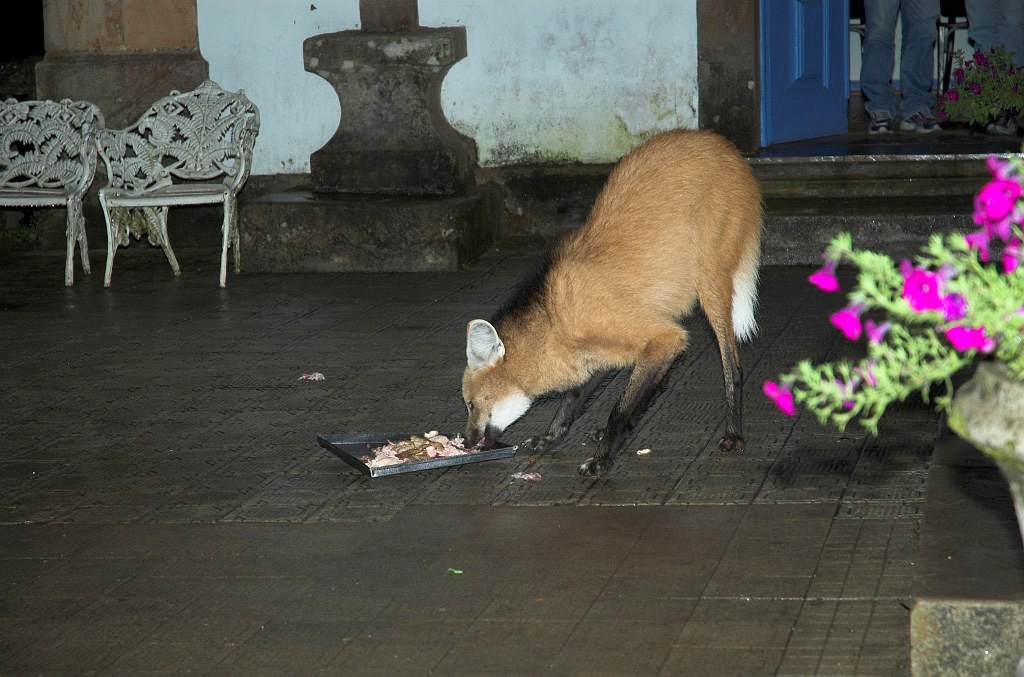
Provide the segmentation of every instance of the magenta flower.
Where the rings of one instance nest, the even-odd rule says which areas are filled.
[[[832,260],[827,260],[823,267],[808,277],[808,280],[822,291],[830,293],[838,291],[840,288],[838,281],[835,275],[836,262]]]
[[[1021,242],[1020,238],[1014,237],[1004,249],[1002,260],[1005,274],[1009,275],[1016,271],[1021,262],[1022,257]]]
[[[989,170],[995,179],[1002,180],[1009,180],[1012,172],[1012,166],[1010,162],[990,154],[986,160],[986,164]]]
[[[879,344],[883,341],[884,337],[891,327],[891,323],[887,322],[880,324],[875,323],[873,320],[869,319],[865,321],[865,331],[867,335],[867,339],[871,343]]]
[[[978,83],[974,82],[968,83],[968,88],[975,94],[981,94],[981,87]]]
[[[942,288],[943,279],[939,274],[918,268],[913,268],[908,276],[906,274],[903,290],[903,296],[915,312],[921,312],[941,309],[943,304]]]
[[[958,82],[964,78],[964,70],[961,68],[956,68],[953,72],[954,77]],[[954,93],[956,92],[951,92]],[[954,99],[955,101],[955,96]]]
[[[969,248],[978,250],[981,261],[988,263],[990,256],[989,246],[991,238],[987,231],[983,229],[979,231],[965,235],[965,240]]]
[[[945,335],[956,350],[963,351],[974,349],[984,353],[988,353],[995,349],[995,343],[991,338],[986,335],[983,327],[977,327],[971,328],[958,325],[947,329]]]
[[[860,337],[862,330],[862,326],[860,316],[864,309],[863,305],[859,304],[852,304],[834,313],[830,317],[831,323],[843,333],[846,338],[852,341],[856,340]]]
[[[967,303],[965,298],[959,294],[948,294],[942,298],[942,303],[941,312],[945,321],[950,322],[961,319],[967,314]]]
[[[796,412],[795,402],[789,386],[785,384],[780,384],[770,381],[765,381],[763,385],[763,393],[776,404],[776,405],[786,416],[793,416]]]
[[[994,233],[1004,240],[1008,239],[1010,234],[1010,218],[1017,200],[1021,196],[1022,188],[1016,181],[996,179],[988,183],[980,190],[975,199],[975,211],[973,216],[976,224],[983,225],[990,234]]]
[[[976,51],[973,56],[973,60],[976,65],[980,67],[984,67],[988,66],[988,61],[984,54],[980,51]]]

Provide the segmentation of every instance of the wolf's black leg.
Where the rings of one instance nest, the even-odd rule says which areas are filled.
[[[523,442],[524,448],[538,452],[545,452],[556,447],[563,439],[572,425],[586,409],[590,397],[607,375],[609,371],[602,371],[593,375],[583,385],[568,391],[563,394],[560,406],[546,433],[539,436],[529,438]]]
[[[604,434],[599,441],[595,456],[580,466],[579,472],[584,475],[598,475],[609,468],[623,445],[626,435],[639,420],[639,414],[650,405],[657,394],[659,386],[677,356],[686,345],[686,332],[677,327],[656,337],[649,342],[633,370],[627,385],[612,411]]]
[[[720,338],[720,342],[725,391],[726,417],[726,431],[719,444],[721,451],[743,451],[745,443],[742,433],[742,371],[734,341],[724,341]]]

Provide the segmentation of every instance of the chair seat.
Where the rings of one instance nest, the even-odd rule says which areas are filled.
[[[66,204],[68,200],[75,195],[75,191],[68,189],[53,189],[27,188],[14,190],[7,188],[0,191],[0,204],[11,207],[36,207],[59,206]]]
[[[231,194],[230,188],[222,183],[190,183],[169,185],[148,191],[138,192],[109,187],[100,189],[101,198],[110,206],[118,206],[122,207],[141,206],[159,207],[160,206],[212,204],[224,202]]]

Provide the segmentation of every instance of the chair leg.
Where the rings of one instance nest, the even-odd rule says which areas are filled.
[[[942,94],[949,90],[951,82],[951,77],[955,48],[955,31],[948,33],[944,45],[945,51],[943,65],[943,87]]]
[[[110,208],[107,205],[102,194],[99,197],[104,216],[107,234],[107,253],[104,280],[104,287],[110,287],[115,253],[117,248],[116,237],[114,230],[114,225],[111,218]]]
[[[151,215],[156,219],[162,248],[175,276],[180,276],[180,267],[177,261],[170,243],[168,231],[168,207],[160,207],[158,208],[147,208],[147,216]]]
[[[80,234],[81,236],[79,240],[79,251],[82,262],[83,272],[88,275],[91,274],[91,264],[90,264],[88,243],[86,231],[85,231],[84,226]]]
[[[232,246],[234,250],[233,254],[234,258],[234,272],[236,275],[241,273],[240,258],[240,234],[238,226],[238,217],[237,202],[233,210],[232,225]]]
[[[222,246],[220,276],[220,287],[226,287],[227,254],[231,237],[232,209],[232,202],[230,197],[225,199],[224,204],[224,218],[222,228]]]
[[[71,197],[67,203],[66,230],[67,247],[66,251],[65,286],[73,286],[74,280],[74,250],[76,242],[79,243],[80,253],[82,258],[83,272],[89,274],[90,270],[84,224],[84,219],[81,201]]]

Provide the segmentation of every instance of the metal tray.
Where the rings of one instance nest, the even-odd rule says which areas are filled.
[[[364,433],[341,435],[320,435],[316,438],[321,445],[367,476],[376,477],[500,459],[514,456],[517,446],[500,444],[491,449],[455,456],[441,457],[371,468],[359,458],[368,454],[370,448],[383,445],[390,441],[407,439],[414,434],[422,435],[422,433]],[[451,438],[455,433],[443,433]]]

